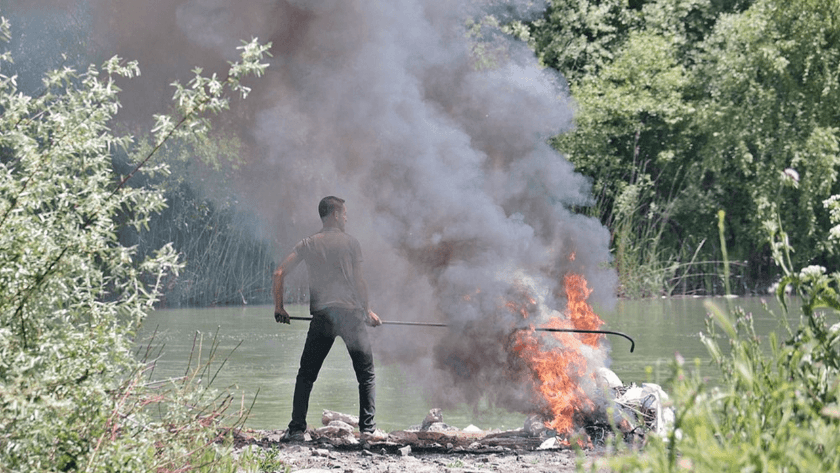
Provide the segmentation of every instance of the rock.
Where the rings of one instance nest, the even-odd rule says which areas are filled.
[[[384,442],[388,440],[389,436],[387,433],[382,430],[377,428],[372,432],[362,433],[361,432],[359,436],[360,440],[367,442]]]
[[[474,425],[470,424],[470,425],[463,429],[463,432],[474,433],[478,433],[482,432],[482,429]]]
[[[546,450],[553,449],[557,447],[557,438],[555,437],[550,437],[542,443],[537,449],[538,450]]]
[[[360,440],[356,439],[354,435],[348,435],[343,437],[331,438],[329,441],[330,444],[335,447],[340,447],[355,446],[360,444]]]
[[[327,426],[316,429],[315,432],[322,437],[329,437],[334,438],[351,436],[355,428],[346,422],[336,420],[330,422]]]
[[[322,416],[322,424],[326,426],[335,421],[340,421],[350,425],[357,429],[359,420],[357,416],[346,414],[324,409]]]
[[[244,453],[255,459],[266,458],[269,453],[291,471],[306,473],[350,473],[365,472],[416,473],[449,471],[453,473],[477,473],[495,471],[503,471],[507,473],[529,473],[537,471],[548,471],[560,473],[574,473],[577,453],[566,447],[561,438],[555,447],[537,451],[536,446],[545,439],[526,438],[521,428],[515,432],[505,431],[491,437],[471,438],[458,437],[458,441],[445,434],[430,432],[407,433],[401,430],[389,433],[389,443],[376,445],[367,449],[339,447],[336,442],[344,439],[314,442],[307,447],[303,444],[273,445],[263,441],[276,431],[256,431],[237,437],[237,445],[233,453],[235,458],[241,458]],[[580,453],[588,461],[601,454],[586,448]],[[412,443],[395,440],[400,437],[415,438]],[[261,439],[257,445],[250,439]],[[497,444],[503,439],[502,445],[514,448],[506,448]]]
[[[394,431],[389,434],[389,436],[399,443],[408,444],[418,443],[418,435],[412,432],[404,431]]]
[[[617,388],[623,386],[622,382],[616,374],[611,370],[605,367],[601,367],[597,369],[598,380],[610,388]]]
[[[431,425],[435,423],[442,423],[443,419],[442,410],[439,408],[432,408],[426,416],[421,425],[421,430],[428,430]]]
[[[543,435],[548,430],[545,424],[545,420],[543,416],[538,414],[532,414],[526,418],[524,426],[524,430],[526,434],[530,437],[539,437]]]
[[[434,422],[427,427],[421,429],[422,431],[435,432],[450,432],[457,431],[457,428],[449,425],[442,422]]]
[[[335,427],[345,431],[351,432],[354,430],[354,426],[343,421],[337,420],[333,421],[332,421],[326,426],[331,427]]]

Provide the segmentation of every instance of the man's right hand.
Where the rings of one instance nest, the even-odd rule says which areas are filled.
[[[368,310],[368,318],[366,322],[369,326],[375,327],[381,325],[382,323],[381,319],[379,318],[377,314],[370,310]]]
[[[277,323],[281,323],[290,324],[291,319],[289,314],[284,308],[280,308],[275,310],[274,318]]]

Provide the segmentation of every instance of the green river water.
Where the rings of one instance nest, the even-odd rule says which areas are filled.
[[[153,379],[162,379],[184,375],[197,332],[202,335],[205,356],[216,332],[219,344],[216,367],[226,358],[225,364],[213,382],[215,388],[232,388],[240,395],[244,393],[246,405],[259,393],[246,426],[259,429],[284,429],[290,418],[292,394],[299,360],[308,326],[308,322],[293,322],[290,326],[274,323],[272,306],[244,306],[240,307],[175,309],[156,310],[147,318],[137,340],[146,345],[151,334],[156,332],[153,345],[162,350],[157,358]],[[606,324],[603,329],[623,332],[635,339],[635,351],[630,353],[630,341],[610,335],[612,368],[625,384],[648,382],[664,383],[668,373],[668,364],[678,352],[688,361],[702,359],[701,374],[714,380],[717,376],[714,368],[708,365],[708,355],[699,338],[707,312],[703,304],[706,299],[684,298],[634,301],[619,301],[611,311],[597,311]],[[409,379],[397,365],[377,363],[377,425],[387,431],[403,429],[421,422],[430,408],[438,407],[423,397],[422,380]],[[336,340],[312,392],[308,423],[318,428],[323,408],[358,415],[357,385],[349,358],[340,338]],[[521,427],[525,418],[524,414],[483,407],[476,409],[463,406],[444,409],[444,422],[460,428],[473,424],[484,429],[509,429]],[[753,314],[757,331],[764,336],[772,330],[782,334],[776,318],[765,311],[759,298],[712,299],[718,306],[737,305]],[[411,336],[411,329],[383,326],[373,330],[394,330],[393,336]],[[290,311],[292,315],[307,316],[306,306],[293,306]],[[766,301],[779,313],[771,296]]]

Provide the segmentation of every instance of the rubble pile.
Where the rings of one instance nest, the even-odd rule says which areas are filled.
[[[662,387],[649,383],[624,385],[612,371],[603,368],[598,374],[598,382],[604,394],[603,400],[594,411],[575,414],[576,432],[559,433],[547,427],[549,423],[543,414],[533,414],[526,417],[522,427],[512,430],[485,430],[472,425],[462,429],[446,424],[441,409],[432,409],[420,423],[403,430],[388,432],[378,430],[371,434],[359,434],[358,417],[324,409],[320,427],[307,429],[304,442],[282,442],[284,430],[238,430],[234,436],[236,455],[246,452],[272,458],[298,471],[388,472],[392,473],[432,471],[483,471],[487,469],[514,473],[534,471],[574,472],[579,458],[587,465],[603,451],[600,447],[617,434],[622,435],[627,442],[643,442],[647,435],[667,435],[673,426],[674,412]],[[582,457],[572,448],[572,444],[583,448]]]
[[[323,410],[322,427],[307,429],[305,436],[306,442],[337,450],[368,450],[386,454],[405,456],[409,453],[461,453],[484,454],[568,449],[572,441],[583,447],[603,445],[606,439],[614,432],[613,425],[628,439],[643,439],[648,434],[665,435],[675,419],[673,411],[668,405],[668,396],[659,385],[649,383],[624,385],[612,371],[604,368],[599,374],[600,381],[609,393],[609,401],[595,411],[580,416],[576,421],[580,428],[574,433],[561,435],[546,427],[548,421],[540,414],[529,415],[521,428],[510,430],[484,430],[472,425],[462,429],[444,423],[442,409],[432,409],[419,425],[387,433],[379,430],[370,435],[358,433],[358,417],[328,410]],[[239,432],[238,441],[267,447],[280,442],[283,431]]]

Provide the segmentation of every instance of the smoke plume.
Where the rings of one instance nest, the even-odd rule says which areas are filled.
[[[534,406],[529,373],[510,353],[510,333],[523,319],[504,305],[527,295],[537,299],[541,308],[532,310],[533,324],[565,307],[562,279],[567,272],[583,273],[594,291],[590,299],[607,306],[614,294],[615,276],[607,269],[609,233],[597,221],[571,210],[591,203],[589,182],[545,142],[548,138],[572,127],[573,107],[561,76],[540,67],[528,47],[501,34],[485,16],[489,13],[502,22],[539,13],[542,5],[531,2],[454,2],[450,0],[157,0],[77,0],[72,7],[57,7],[71,2],[41,0],[17,12],[34,16],[48,10],[90,30],[88,49],[139,60],[143,75],[125,89],[123,118],[151,121],[151,113],[160,112],[171,97],[170,81],[188,78],[193,65],[221,73],[235,56],[236,46],[253,37],[273,44],[267,76],[253,83],[253,96],[236,106],[236,123],[230,124],[248,149],[240,170],[229,184],[245,208],[260,217],[261,231],[276,244],[278,261],[299,239],[320,229],[316,203],[326,194],[347,199],[348,229],[362,244],[372,307],[384,319],[449,323],[449,329],[388,332],[389,327],[374,329],[378,362],[395,363],[425,382],[435,403],[471,402],[482,396],[501,407],[527,412]],[[607,346],[588,355],[593,366],[604,365]]]

